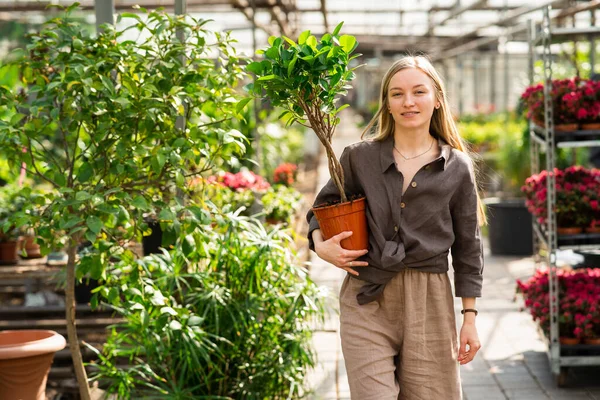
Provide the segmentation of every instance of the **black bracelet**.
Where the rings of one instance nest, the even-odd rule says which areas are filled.
[[[478,310],[476,309],[463,309],[462,311],[461,309],[461,314],[463,314],[463,315],[468,312],[472,312],[475,313],[476,317],[478,314]]]

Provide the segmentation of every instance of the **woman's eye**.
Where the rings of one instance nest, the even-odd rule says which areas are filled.
[[[423,91],[418,91],[415,93],[419,94],[426,93]]]

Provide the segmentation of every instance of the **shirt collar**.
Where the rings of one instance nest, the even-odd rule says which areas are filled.
[[[395,165],[395,160],[393,155],[393,151],[394,141],[393,135],[389,135],[388,137],[380,142],[380,161],[382,172],[386,172],[390,167],[390,166]],[[441,153],[439,158],[435,160],[444,159],[443,168],[444,170],[446,168],[448,159],[451,151],[451,146],[445,142],[442,138],[438,138],[438,144],[441,149]]]

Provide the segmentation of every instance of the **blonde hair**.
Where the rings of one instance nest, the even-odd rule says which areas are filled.
[[[412,68],[418,69],[426,74],[431,80],[434,88],[436,100],[440,105],[439,109],[434,109],[430,126],[430,132],[435,136],[442,139],[452,147],[469,155],[472,160],[474,157],[459,133],[456,124],[452,116],[443,81],[429,60],[423,56],[405,56],[394,63],[388,70],[382,80],[378,110],[363,132],[361,138],[370,133],[374,126],[376,131],[370,140],[381,141],[394,134],[395,121],[388,111],[388,93],[390,81],[395,74],[403,69]],[[478,190],[477,196],[478,208],[478,220],[481,225],[486,224],[487,220]]]

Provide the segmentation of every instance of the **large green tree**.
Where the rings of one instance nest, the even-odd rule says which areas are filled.
[[[25,211],[14,215],[15,224],[34,226],[46,250],[64,245],[68,254],[66,296],[69,343],[83,400],[89,398],[87,379],[81,357],[75,324],[74,282],[85,275],[102,280],[111,254],[129,252],[121,246],[144,229],[143,217],[153,213],[163,222],[169,222],[176,233],[179,227],[175,202],[178,186],[182,188],[188,176],[201,173],[224,161],[228,155],[244,150],[244,137],[238,132],[228,128],[227,122],[235,117],[245,102],[239,103],[234,88],[243,74],[228,34],[212,33],[204,29],[205,21],[185,16],[173,17],[161,12],[123,13],[121,17],[129,18],[132,23],[121,31],[107,25],[97,37],[92,37],[70,16],[78,9],[76,4],[65,9],[65,16],[48,21],[39,33],[31,35],[29,45],[15,63],[21,68],[23,87],[19,90],[0,85],[0,107],[11,115],[0,122],[0,145],[3,153],[17,166],[25,162],[28,173],[50,184],[55,190],[47,195],[49,204],[40,216]],[[93,248],[76,263],[77,248],[84,241],[90,242]],[[177,31],[184,32],[184,41],[176,40]]]

